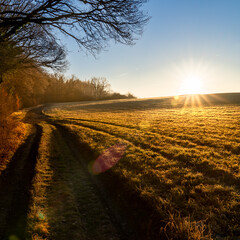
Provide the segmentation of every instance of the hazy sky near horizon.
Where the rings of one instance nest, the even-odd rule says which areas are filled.
[[[106,77],[114,91],[125,93],[130,92],[139,97],[156,97],[183,94],[183,86],[189,76],[193,75],[201,80],[201,93],[232,92],[240,92],[240,1],[236,0],[150,0],[143,8],[151,17],[141,38],[137,40],[135,46],[129,46],[117,44],[110,44],[106,51],[102,51],[96,58],[89,54],[87,55],[79,49],[77,45],[73,40],[64,38],[62,40],[69,51],[68,55],[69,67],[66,73],[67,76],[75,75],[82,80],[87,80],[94,76],[99,77]]]

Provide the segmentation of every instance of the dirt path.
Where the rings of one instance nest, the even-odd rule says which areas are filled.
[[[15,153],[10,163],[7,168],[0,177],[0,239],[9,239],[9,236],[19,236],[20,240],[25,238],[27,212],[30,199],[30,193],[32,180],[34,173],[39,142],[41,137],[41,128],[36,125],[35,128],[35,132],[31,134]]]
[[[55,146],[57,146],[58,156],[64,160],[60,164],[60,175],[66,177],[65,182],[74,200],[75,210],[79,218],[82,231],[81,239],[96,240],[101,240],[110,239],[114,240],[120,239],[125,240],[130,239],[134,239],[134,235],[127,225],[120,212],[121,210],[117,209],[110,195],[105,191],[104,187],[98,178],[89,173],[88,167],[84,158],[80,151],[76,141],[75,136],[70,133],[68,129],[46,118],[45,120],[56,128],[54,135]],[[56,234],[53,239],[65,239],[62,235]],[[51,232],[58,232],[56,228]],[[79,239],[72,236],[72,239]],[[65,227],[63,223],[61,227]],[[42,113],[39,114],[43,117]]]
[[[126,225],[126,221],[120,217],[119,213],[111,199],[99,181],[89,173],[87,167],[75,141],[74,138],[67,129],[51,121],[42,114],[42,107],[30,110],[25,120],[34,124],[35,128],[35,132],[31,134],[17,151],[11,161],[8,167],[0,177],[0,239],[16,239],[33,239],[26,235],[28,213],[31,212],[30,207],[32,203],[31,191],[34,187],[33,182],[35,172],[36,163],[41,157],[38,150],[41,143],[43,130],[40,122],[44,122],[45,125],[52,129],[50,144],[49,148],[50,154],[48,158],[50,170],[54,173],[51,179],[45,182],[46,194],[44,201],[48,226],[48,233],[40,239],[62,239],[101,240],[110,239],[115,240],[124,239],[133,239],[133,235]]]
[[[73,197],[72,203],[75,207],[75,211],[71,212],[77,216],[78,216],[79,223],[73,221],[74,217],[69,218],[73,225],[79,224],[78,232],[81,227],[83,235],[82,235],[81,239],[97,239],[101,240],[106,239],[128,239],[128,235],[123,231],[122,224],[112,210],[112,208],[98,182],[89,174],[81,156],[78,151],[75,143],[72,137],[66,129],[58,125],[55,125],[57,129],[54,134],[55,138],[55,142],[58,147],[58,157],[64,161],[58,161],[58,167],[55,162],[56,173],[57,172],[66,179],[61,179],[57,176],[55,180],[61,185],[67,186],[68,192]],[[59,229],[63,228],[65,220],[62,224],[52,224],[52,232],[59,233]],[[62,234],[55,234],[53,239],[64,239]],[[74,237],[74,232],[71,239],[79,239]],[[64,213],[64,210],[59,211]],[[67,222],[70,226],[71,223]],[[66,210],[65,212],[70,210]]]

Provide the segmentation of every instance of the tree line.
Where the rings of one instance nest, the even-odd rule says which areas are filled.
[[[115,99],[134,98],[134,96],[129,93],[125,95],[111,91],[111,87],[106,78],[102,78],[94,77],[87,81],[83,81],[74,76],[67,78],[62,74],[50,74],[39,68],[22,68],[16,69],[3,76],[3,81],[0,88],[1,89],[12,98],[16,100],[11,102],[19,107],[28,107],[44,103],[57,102],[71,102],[75,101],[98,100]],[[9,100],[7,104],[10,104]]]

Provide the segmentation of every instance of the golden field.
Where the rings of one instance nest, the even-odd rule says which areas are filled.
[[[98,176],[115,196],[116,202],[120,202],[128,213],[131,222],[150,239],[158,237],[169,239],[238,239],[240,235],[240,193],[240,167],[239,163],[240,145],[240,104],[224,104],[217,102],[211,104],[206,100],[204,104],[191,98],[185,105],[183,100],[175,98],[157,99],[129,100],[52,104],[44,109],[44,113],[57,125],[65,128],[75,136],[79,149],[85,157],[85,161],[91,171],[91,167],[97,157],[118,144],[126,144],[126,148],[124,154],[114,167]]]

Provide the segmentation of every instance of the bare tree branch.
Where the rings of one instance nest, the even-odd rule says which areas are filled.
[[[64,34],[74,38],[80,45],[88,40],[87,48],[90,49],[97,44],[93,49],[101,49],[107,39],[113,39],[117,42],[128,44],[132,44],[133,42],[142,32],[143,27],[149,19],[140,9],[142,5],[147,0],[87,0],[72,0],[68,1],[64,0],[26,1],[22,1],[12,0],[5,3],[3,12],[0,8],[0,29],[6,29],[1,36],[2,39],[11,37],[17,33],[22,28],[29,24],[42,25],[47,25],[52,28],[56,28]],[[75,28],[75,32],[71,30]],[[0,1],[0,7],[2,1]]]
[[[80,48],[84,48],[94,54],[98,53],[100,50],[106,46],[109,40],[125,44],[133,44],[136,39],[142,34],[143,28],[149,18],[142,12],[141,7],[148,0],[37,0],[33,1],[27,0],[0,0],[0,43],[14,42],[17,47],[21,47],[24,56],[30,59],[37,64],[56,69],[60,69],[65,63],[65,51],[55,34],[56,30],[76,41]]]

